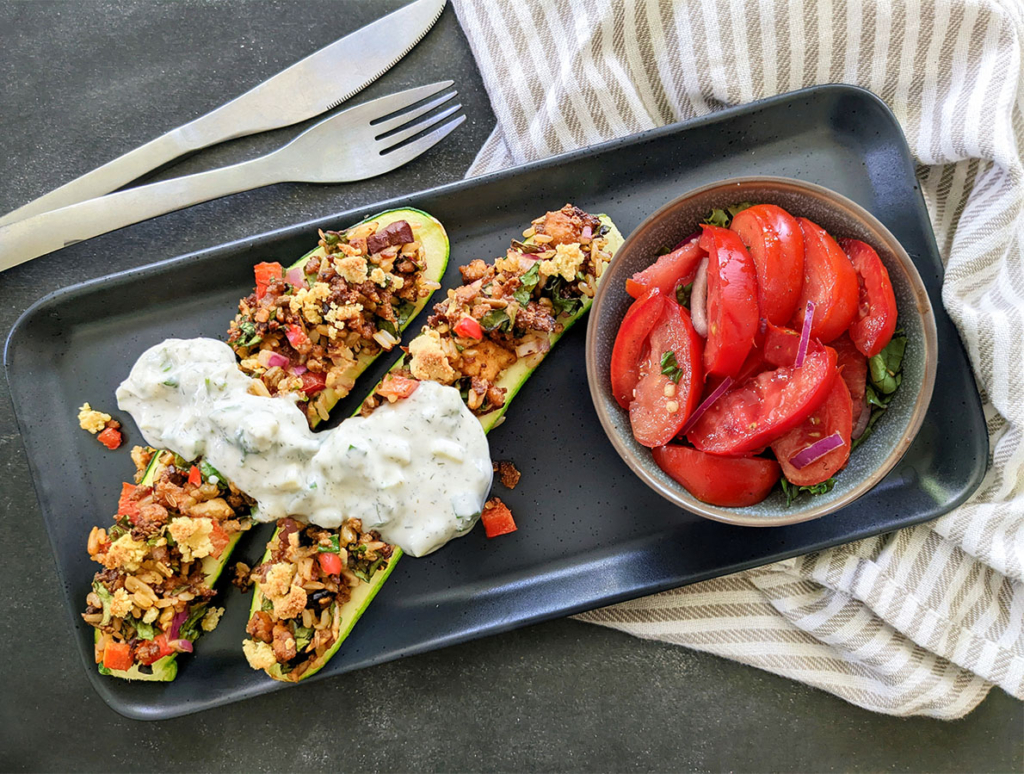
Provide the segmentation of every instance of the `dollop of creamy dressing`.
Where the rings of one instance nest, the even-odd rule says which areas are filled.
[[[231,348],[214,339],[198,338],[189,340],[169,339],[143,353],[116,392],[119,408],[130,413],[149,445],[173,451],[188,460],[201,456],[258,503],[257,520],[272,521],[288,516],[327,528],[336,528],[349,518],[360,518],[364,530],[378,530],[383,539],[414,556],[424,556],[474,527],[492,483],[492,466],[485,432],[454,388],[423,381],[409,398],[377,408],[369,417],[349,417],[336,428],[313,434],[294,400],[249,394],[251,379],[239,371]]]

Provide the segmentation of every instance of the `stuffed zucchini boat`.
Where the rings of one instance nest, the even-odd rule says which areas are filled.
[[[192,644],[202,632],[214,630],[224,609],[211,606],[214,587],[242,533],[251,528],[250,510],[253,503],[201,460],[191,465],[170,452],[138,447],[131,452],[137,468],[136,484],[124,483],[114,526],[107,530],[94,526],[88,539],[88,554],[105,569],[95,574],[83,619],[94,628],[95,658],[101,674],[128,679],[155,681],[173,681],[177,671],[176,654],[192,651]]]
[[[311,427],[326,419],[338,401],[348,395],[360,374],[382,353],[399,345],[401,332],[424,307],[446,269],[450,244],[442,224],[423,211],[408,208],[383,212],[342,231],[321,231],[319,246],[287,268],[278,263],[262,263],[255,266],[256,289],[239,303],[239,312],[229,326],[228,341],[239,357],[241,371],[258,379],[254,388],[266,395],[296,394]]]
[[[478,259],[459,269],[464,283],[436,306],[425,327],[359,410],[368,415],[383,401],[394,402],[411,396],[421,380],[459,387],[464,400],[487,431],[498,425],[511,400],[560,337],[587,312],[604,271],[623,239],[608,216],[592,216],[569,204],[534,221],[503,257],[490,264]],[[388,577],[403,551],[382,541],[376,532],[363,532],[358,520],[350,520],[339,529],[324,529],[287,519],[280,521],[260,565],[253,570],[254,594],[243,650],[251,666],[278,680],[296,682],[319,672],[333,656]]]

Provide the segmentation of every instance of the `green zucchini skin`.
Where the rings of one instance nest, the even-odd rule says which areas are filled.
[[[169,682],[175,680],[178,666],[176,662],[177,652],[162,658],[152,664],[152,674],[140,673],[138,664],[133,665],[130,670],[112,670],[99,664],[98,669],[101,674],[122,679],[159,682]],[[238,531],[231,539],[217,559],[206,557],[201,560],[207,585],[212,588],[229,562],[232,553],[243,533]],[[151,485],[155,476],[161,451],[157,450],[138,485]],[[94,629],[94,642],[98,642],[101,636],[99,629]],[[106,616],[108,610],[108,602],[104,599],[104,611]]]
[[[450,243],[443,225],[435,218],[424,211],[413,208],[402,208],[381,212],[349,227],[345,231],[363,224],[376,221],[383,227],[402,220],[408,221],[413,230],[413,234],[424,246],[427,266],[424,271],[424,278],[438,283],[446,270],[450,252]],[[384,352],[382,350],[372,354],[359,355],[355,368],[346,373],[355,380]],[[304,267],[310,258],[327,256],[324,247],[316,247],[293,264],[289,268]],[[417,302],[405,325],[400,329],[404,331],[426,306],[432,296],[432,293]],[[332,390],[325,401],[325,407],[329,413],[342,397]],[[311,427],[315,427],[320,421],[319,417],[311,420]]]
[[[345,639],[390,575],[403,553],[399,547],[395,546],[386,567],[377,571],[368,583],[360,585],[358,589],[367,589],[366,594],[354,595],[343,607],[343,623],[337,639],[318,664],[314,664],[295,681],[279,671],[279,664],[266,671],[273,679],[291,682],[299,682],[321,670],[339,649]],[[539,364],[533,368],[516,369],[517,363],[504,373],[496,385],[507,389],[506,400],[502,407],[479,417],[485,432],[489,432],[496,426],[514,397]],[[608,227],[608,251],[613,258],[625,240],[608,215],[597,215],[603,225]],[[564,328],[561,333],[548,333],[549,341],[552,347],[564,334],[573,325],[588,312],[592,304],[592,298],[586,298],[578,311],[572,317],[561,319]],[[263,599],[257,584],[254,588],[250,617],[261,608]],[[396,370],[405,364],[405,356],[397,360],[390,370]],[[261,561],[270,561],[269,548]]]

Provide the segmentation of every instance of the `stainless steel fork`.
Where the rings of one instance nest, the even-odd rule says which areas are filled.
[[[403,91],[350,108],[315,125],[275,152],[243,163],[118,192],[42,214],[0,228],[0,271],[73,244],[150,218],[227,195],[283,182],[339,183],[357,181],[389,172],[411,161],[442,140],[466,119],[463,115],[448,119],[462,107],[456,103],[434,115],[418,120],[454,97],[458,92],[437,95],[454,85],[450,80]],[[391,115],[432,97],[429,102],[396,116]],[[404,145],[400,144],[428,129],[428,133]]]

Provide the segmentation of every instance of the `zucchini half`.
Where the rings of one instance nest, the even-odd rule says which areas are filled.
[[[167,682],[174,680],[177,673],[176,652],[162,658],[152,664],[152,674],[140,672],[138,663],[134,665],[128,670],[112,670],[98,663],[98,670],[102,674],[123,679],[148,681]],[[234,534],[218,558],[204,557],[201,561],[207,585],[212,588],[224,570],[237,543],[244,533],[240,531]],[[158,460],[162,453],[159,449],[153,456],[142,478],[139,482],[140,486],[152,485],[159,467]],[[104,587],[102,594],[97,590],[103,604],[104,623],[111,617],[109,608],[111,597]],[[94,642],[98,643],[101,637],[99,629],[94,629]]]
[[[445,272],[450,252],[450,243],[444,227],[437,219],[425,212],[414,208],[403,208],[385,211],[365,219],[344,230],[349,230],[363,224],[376,221],[381,228],[402,220],[407,221],[412,229],[414,237],[424,246],[426,265],[422,275],[425,279],[439,282]],[[380,350],[375,353],[364,353],[359,355],[355,364],[345,374],[355,381],[384,351]],[[331,388],[327,388],[317,397],[322,399],[326,409],[329,413],[344,395]],[[400,330],[404,331],[419,314],[430,300],[432,293],[417,301]],[[304,267],[310,258],[327,256],[325,248],[318,246],[287,268]],[[311,428],[320,423],[320,418],[312,418]],[[306,275],[312,279],[314,275]]]
[[[368,582],[361,584],[354,590],[350,599],[342,606],[340,629],[336,641],[325,653],[320,663],[314,664],[295,681],[281,671],[279,663],[264,671],[273,679],[289,682],[298,682],[320,671],[334,655],[389,576],[403,553],[399,547],[393,545],[393,552],[386,566],[378,570]],[[490,432],[498,423],[511,401],[543,359],[531,368],[523,360],[519,360],[503,373],[496,385],[507,389],[507,397],[503,406],[479,417],[485,432]],[[580,309],[570,317],[558,319],[563,325],[562,333],[547,333],[552,348],[566,331],[589,311],[593,300],[585,297]],[[606,236],[608,241],[607,250],[613,260],[624,239],[608,215],[597,215],[603,225],[609,227]],[[254,588],[249,618],[262,608],[263,597],[258,582]],[[405,365],[406,356],[397,360],[390,370],[395,370]],[[268,548],[260,562],[269,562],[270,552]],[[531,243],[532,237],[524,242]]]

